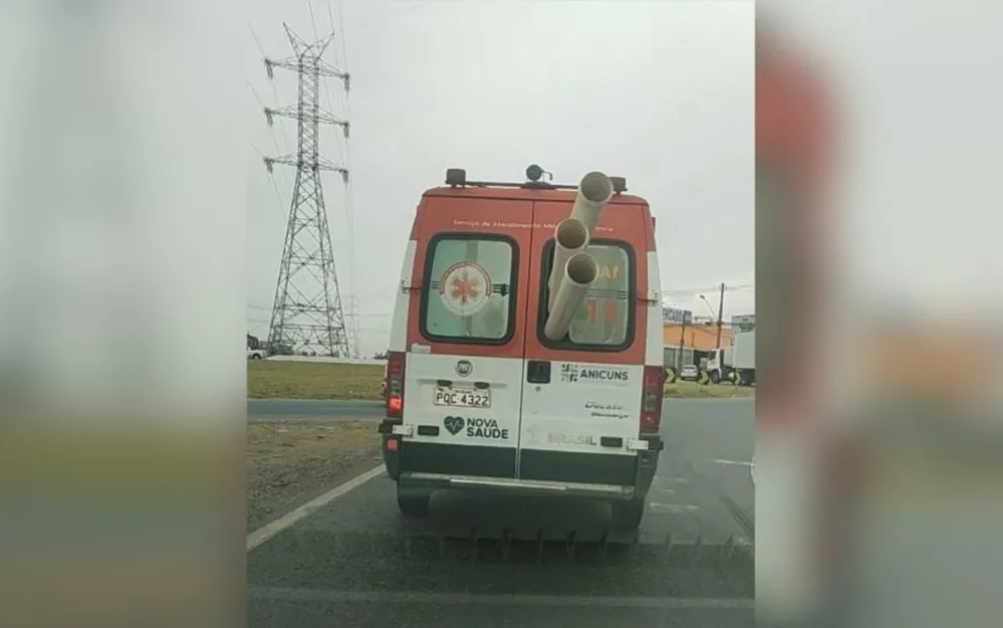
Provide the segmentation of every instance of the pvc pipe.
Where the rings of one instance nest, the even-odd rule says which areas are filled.
[[[608,176],[601,172],[594,171],[586,174],[580,181],[577,195],[573,205],[570,217],[582,221],[586,226],[591,239],[602,210],[611,199],[614,193],[614,188],[612,182]]]
[[[589,288],[598,276],[599,270],[598,264],[594,257],[586,253],[576,253],[570,257],[564,267],[562,279],[559,284],[554,302],[544,329],[545,336],[554,342],[560,340],[567,334],[577,309],[583,301]]]
[[[556,297],[557,288],[564,274],[568,260],[577,253],[584,252],[590,239],[587,227],[582,221],[569,217],[557,225],[554,232],[555,244],[552,268],[548,279],[549,297],[548,307],[552,308]]]

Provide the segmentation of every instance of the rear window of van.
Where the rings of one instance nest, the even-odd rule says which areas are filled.
[[[514,240],[503,236],[448,234],[434,237],[429,241],[422,284],[420,322],[421,333],[430,340],[441,342],[503,344],[509,341],[514,333],[514,279],[517,275],[518,248]]]
[[[547,339],[543,332],[547,317],[546,305],[549,299],[546,279],[550,273],[553,258],[554,242],[551,238],[543,248],[543,263],[542,290],[538,320],[538,336],[542,343],[553,348],[602,351],[618,351],[629,347],[633,343],[635,314],[634,281],[635,266],[633,249],[625,242],[606,240],[594,240],[588,246],[588,251],[599,264],[599,276],[587,292],[584,300],[576,312],[567,335],[562,341],[554,342]]]

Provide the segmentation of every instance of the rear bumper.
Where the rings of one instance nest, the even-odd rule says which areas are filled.
[[[402,472],[398,478],[398,482],[411,486],[422,486],[433,488],[479,489],[498,492],[524,494],[599,497],[616,500],[630,500],[637,492],[637,487],[615,485],[517,479],[476,476],[459,476],[422,472]]]
[[[383,456],[389,477],[399,482],[436,488],[460,488],[532,494],[591,496],[615,500],[643,499],[651,487],[663,442],[659,436],[646,436],[648,450],[617,453],[601,452],[589,453],[534,450],[518,451],[514,448],[452,445],[443,443],[417,442],[391,433],[389,422],[385,422],[379,431],[383,434]]]

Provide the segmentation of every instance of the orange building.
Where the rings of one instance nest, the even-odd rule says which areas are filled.
[[[664,344],[668,347],[679,347],[682,332],[683,347],[699,351],[709,351],[717,348],[717,328],[716,323],[703,323],[689,324],[683,329],[680,323],[663,323],[663,336]],[[721,347],[730,347],[732,343],[730,326],[726,324],[722,326],[721,337]]]

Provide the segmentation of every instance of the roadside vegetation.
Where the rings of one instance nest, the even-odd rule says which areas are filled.
[[[751,387],[734,386],[730,384],[709,384],[703,385],[690,381],[677,381],[673,383],[668,383],[664,385],[665,396],[672,398],[718,398],[751,397],[755,396],[755,388]]]
[[[382,400],[381,386],[384,370],[382,365],[366,365],[260,360],[249,360],[248,365],[248,398],[326,399]],[[713,384],[701,385],[694,382],[678,380],[664,385],[665,395],[672,398],[725,398],[754,396],[755,388],[734,386],[730,384]]]
[[[277,361],[267,360],[248,360],[247,365],[247,398],[322,399],[343,399],[382,400],[381,385],[384,372],[383,365],[370,365]]]

